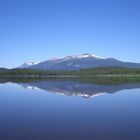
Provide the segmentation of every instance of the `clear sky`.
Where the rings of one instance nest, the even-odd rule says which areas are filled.
[[[88,53],[92,53],[104,57],[113,57],[125,61],[140,62],[140,0],[0,0],[0,65],[8,67],[14,67],[19,65],[25,62],[32,61],[42,61],[46,60],[51,57],[64,56],[75,54]]]

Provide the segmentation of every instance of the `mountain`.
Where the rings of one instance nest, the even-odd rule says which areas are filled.
[[[43,62],[37,63],[38,64],[32,63],[27,65],[26,63],[19,67],[22,68],[36,69],[47,70],[75,70],[91,68],[104,67],[113,66],[117,67],[134,68],[140,68],[140,63],[135,63],[119,61],[119,60],[112,58],[105,58],[101,57],[91,54],[83,54],[79,55],[75,55],[64,57],[54,58]]]
[[[19,68],[27,68],[31,66],[36,65],[39,63],[37,62],[27,62],[18,67]]]
[[[0,66],[0,69],[6,69],[6,67]]]

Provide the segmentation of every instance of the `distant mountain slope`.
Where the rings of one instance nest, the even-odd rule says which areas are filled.
[[[103,67],[114,66],[118,67],[133,68],[140,68],[140,63],[123,62],[113,58],[105,58],[101,57],[91,54],[82,54],[80,55],[76,55],[59,58],[56,58],[45,61],[40,63],[27,66],[19,67],[22,68],[36,69],[47,70],[75,70],[91,68]]]

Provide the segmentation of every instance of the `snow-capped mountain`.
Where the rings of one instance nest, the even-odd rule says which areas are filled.
[[[61,57],[50,59],[46,61],[38,63],[26,63],[19,67],[20,68],[40,69],[43,70],[75,70],[91,68],[101,67],[112,66],[124,67],[131,68],[140,68],[140,64],[138,63],[123,62],[113,58],[105,58],[91,54],[85,53],[87,54],[75,55],[63,57]]]
[[[105,58],[98,56],[97,56],[93,54],[85,54],[87,53],[79,55],[74,55],[65,57],[61,57],[55,58],[50,59],[50,61],[59,61],[57,60],[61,61],[65,61],[79,59],[89,58],[100,59],[105,59]]]
[[[0,69],[3,69],[1,68],[6,69],[6,67],[0,66]]]
[[[27,62],[18,67],[19,68],[29,68],[31,66],[38,64],[40,62]]]

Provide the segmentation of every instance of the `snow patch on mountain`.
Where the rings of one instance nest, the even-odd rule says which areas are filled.
[[[39,63],[40,62],[29,62],[26,64],[31,65],[35,65]]]
[[[5,68],[7,67],[1,66],[0,67],[1,68]]]
[[[63,61],[74,60],[79,59],[90,58],[101,59],[105,59],[105,58],[92,54],[84,53],[86,54],[74,55],[63,57],[58,57],[50,59],[48,60],[51,61],[58,63]]]
[[[27,62],[18,67],[19,68],[27,68],[34,65],[38,64],[40,62]]]
[[[62,58],[62,61],[72,60],[77,59],[92,58],[99,59],[105,59],[105,58],[92,54],[83,54],[79,55],[75,55],[69,56]]]
[[[79,59],[93,57],[91,58],[101,59],[105,59],[105,58],[92,54],[91,54],[85,53],[87,54],[76,55],[70,56],[74,59]]]

